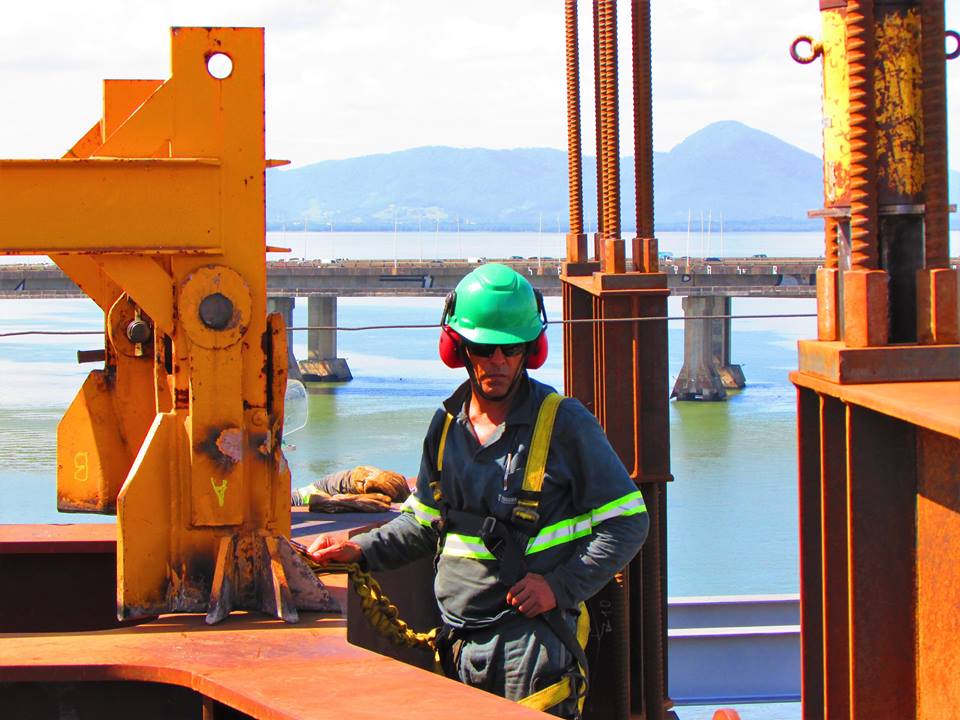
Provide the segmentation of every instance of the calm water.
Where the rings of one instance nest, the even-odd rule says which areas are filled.
[[[671,596],[793,592],[797,591],[795,396],[786,374],[796,365],[795,340],[815,334],[813,318],[733,321],[733,357],[744,369],[749,386],[723,403],[670,403],[672,469],[676,480],[669,488],[669,589]],[[289,436],[289,459],[297,486],[327,472],[365,462],[414,474],[418,466],[422,434],[434,409],[464,373],[447,369],[436,359],[436,330],[391,330],[339,333],[339,354],[347,359],[356,379],[349,383],[321,385],[310,390],[308,426]],[[58,514],[55,508],[55,435],[57,422],[91,368],[76,365],[75,350],[99,347],[98,336],[0,338],[0,522],[99,522],[109,517]],[[33,329],[96,330],[103,315],[87,300],[4,300],[0,302],[0,330]],[[341,298],[338,321],[341,326],[437,322],[441,299]],[[816,233],[769,235],[727,233],[724,254],[816,255],[820,239]],[[335,257],[383,257],[395,238],[389,233],[356,234],[308,234],[306,257],[324,257],[323,242],[333,240]],[[545,235],[484,236],[484,255],[560,255],[559,240]],[[813,313],[813,300],[736,299],[735,314]],[[553,325],[548,332],[553,351],[546,365],[534,375],[562,390],[561,329]],[[670,382],[682,366],[682,322],[670,323]],[[270,243],[296,245],[304,237],[271,233]],[[295,325],[306,325],[306,302],[299,303],[295,312]],[[298,357],[306,356],[305,333],[293,339]],[[560,317],[559,298],[548,298],[548,313]],[[666,236],[660,247],[669,249],[687,238]],[[669,299],[670,315],[681,316],[680,299]],[[481,236],[465,234],[467,254]],[[455,233],[445,240],[441,232],[440,245],[457,242]]]

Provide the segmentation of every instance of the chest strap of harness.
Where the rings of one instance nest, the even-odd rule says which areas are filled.
[[[539,409],[528,452],[523,483],[517,503],[512,512],[511,523],[526,534],[533,535],[539,522],[538,508],[555,419],[563,396],[558,393],[550,393],[543,401]],[[445,447],[448,432],[454,416],[448,412],[445,417],[438,444],[436,463],[438,478],[442,472]],[[439,479],[429,484],[438,508],[443,514],[444,504]]]

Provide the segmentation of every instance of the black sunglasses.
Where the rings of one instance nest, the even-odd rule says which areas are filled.
[[[465,341],[465,346],[468,352],[473,356],[488,358],[492,356],[498,347],[504,356],[509,357],[515,356],[521,354],[526,349],[526,343],[502,344],[484,344]]]

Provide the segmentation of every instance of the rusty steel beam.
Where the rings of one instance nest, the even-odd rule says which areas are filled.
[[[801,635],[801,694],[804,701],[804,720],[824,717],[818,709],[822,708],[824,695],[823,599],[822,566],[822,518],[820,510],[822,501],[822,488],[820,478],[820,460],[821,452],[819,427],[821,407],[818,395],[809,389],[798,388],[797,414],[798,418],[798,464],[799,488],[798,499],[799,529],[802,540],[799,555],[799,575]]]

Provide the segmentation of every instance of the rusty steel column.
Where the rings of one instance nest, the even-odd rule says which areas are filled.
[[[959,361],[944,347],[960,343],[958,272],[947,267],[946,142],[945,54],[942,0],[821,0],[823,42],[797,38],[790,53],[801,63],[823,56],[824,170],[825,263],[818,273],[818,341],[841,343],[837,347],[801,345],[801,366],[816,367],[833,378],[840,377],[844,364],[824,356],[854,352],[865,347],[885,349],[875,356],[883,361],[883,372],[875,371],[874,379],[906,379],[917,367],[915,360],[901,362],[894,348],[914,343],[933,348],[922,372],[945,377],[954,375]],[[799,57],[796,45],[806,42],[812,47],[809,56]]]
[[[650,520],[650,532],[641,552],[628,567],[588,603],[594,628],[588,651],[591,662],[591,689],[584,711],[585,718],[659,720],[674,717],[667,691],[666,624],[666,482],[671,479],[669,460],[667,334],[665,321],[629,321],[633,318],[662,318],[666,313],[666,275],[657,271],[653,220],[650,115],[649,2],[640,2],[633,6],[635,121],[641,129],[636,133],[640,207],[634,266],[627,273],[620,229],[616,3],[612,0],[600,0],[593,5],[598,144],[598,228],[593,259],[577,256],[575,243],[568,243],[568,255],[562,273],[564,319],[570,321],[564,328],[564,373],[566,394],[576,397],[597,416],[613,447],[642,492]],[[568,44],[571,37],[568,5]],[[572,50],[568,46],[568,69]]]
[[[799,342],[799,371],[790,375],[798,390],[803,718],[946,717],[956,706],[960,685],[951,669],[959,662],[953,627],[956,571],[940,564],[960,535],[960,504],[940,490],[956,484],[954,427],[936,423],[950,414],[941,399],[956,396],[960,379],[957,272],[947,267],[945,54],[942,0],[820,0],[824,39],[797,38],[791,52],[800,63],[823,57],[825,263],[818,273],[818,340]],[[920,450],[926,437],[936,437],[938,460],[933,461]],[[918,508],[935,506],[936,522],[924,517]],[[927,479],[940,495],[927,505]],[[796,47],[809,42],[811,55],[799,58]]]
[[[568,145],[569,217],[569,230],[566,238],[568,259],[573,262],[583,262],[587,260],[586,238],[583,225],[583,195],[580,108],[578,33],[576,0],[565,0],[566,58]]]

